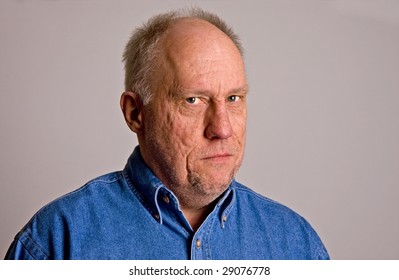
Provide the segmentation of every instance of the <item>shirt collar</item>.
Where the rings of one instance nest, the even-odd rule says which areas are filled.
[[[124,176],[128,184],[133,192],[144,206],[158,222],[162,224],[162,211],[158,200],[168,200],[170,205],[177,211],[180,211],[178,199],[173,192],[168,189],[150,169],[145,163],[140,151],[139,146],[137,146],[129,158],[127,163],[123,171]],[[215,207],[221,211],[213,211],[212,213],[217,212],[222,227],[223,227],[231,210],[235,201],[235,181],[233,181],[225,192],[220,198]]]

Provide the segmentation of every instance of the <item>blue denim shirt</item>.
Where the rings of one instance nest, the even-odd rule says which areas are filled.
[[[180,209],[178,199],[151,171],[144,162],[137,147],[123,171],[111,173],[92,180],[79,189],[52,202],[41,209],[17,235],[6,255],[6,259],[198,259],[329,259],[328,253],[316,233],[304,219],[288,208],[262,196],[235,181],[221,197],[212,211],[197,231],[193,231]]]

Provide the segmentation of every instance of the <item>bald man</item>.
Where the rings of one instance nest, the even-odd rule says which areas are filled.
[[[242,55],[242,47],[236,34],[216,15],[197,9],[185,11],[176,11],[155,16],[134,32],[127,45],[124,53],[125,71],[125,91],[122,95],[120,103],[127,125],[137,136],[139,144],[134,150],[123,170],[96,178],[77,190],[60,198],[41,209],[16,237],[7,254],[7,259],[329,259],[328,254],[320,239],[308,223],[296,213],[284,206],[258,194],[234,180],[242,161],[245,143],[247,83]]]

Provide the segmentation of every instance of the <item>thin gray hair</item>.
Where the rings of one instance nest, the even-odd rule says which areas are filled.
[[[123,55],[123,59],[125,71],[125,90],[134,92],[139,94],[144,105],[149,103],[153,95],[152,78],[156,68],[157,48],[157,43],[173,22],[179,19],[186,18],[196,18],[204,20],[212,24],[226,34],[233,42],[243,57],[243,49],[239,37],[225,21],[215,14],[204,10],[200,8],[191,8],[189,9],[182,9],[160,14],[153,17],[140,27],[135,30],[129,40],[125,48]]]

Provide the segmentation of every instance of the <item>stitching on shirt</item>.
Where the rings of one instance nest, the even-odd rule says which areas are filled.
[[[199,233],[202,233],[201,236],[203,236],[204,246],[202,259],[212,259],[211,256],[211,247],[209,246],[211,237],[213,224],[214,224],[217,219],[218,214],[213,212],[219,210],[215,208],[207,217],[205,220],[194,234],[193,237],[192,242],[196,239]],[[192,250],[192,248],[190,245],[191,255],[191,259],[194,259],[195,255],[196,255],[195,250],[196,249]]]
[[[128,171],[124,170],[122,171],[122,175],[129,187],[129,188],[143,206],[147,211],[147,213],[151,218],[151,220],[155,221],[156,224],[160,224],[159,223],[152,215],[154,211],[153,211],[152,207],[150,207],[144,198],[141,194],[134,186],[130,180],[129,177],[126,172]]]
[[[232,198],[230,203],[229,204],[224,210],[220,218],[221,218],[221,225],[224,229],[226,221],[225,223],[223,220],[223,218],[225,215],[227,219],[228,217],[234,208],[234,207],[236,203],[236,191],[232,183],[231,192]],[[228,199],[227,197],[226,199]]]
[[[316,255],[316,258],[319,260],[323,260],[328,259],[326,260],[330,259],[329,255],[326,249],[323,245],[319,245],[318,248]],[[320,242],[322,242],[321,240]]]
[[[44,206],[34,215],[32,219],[45,209],[48,206],[54,203],[67,197],[71,196],[84,190],[99,182],[110,184],[114,183],[122,178],[121,171],[120,171],[109,173],[107,174],[99,177],[88,182],[79,188],[63,195],[51,201]],[[101,179],[107,177],[108,176],[114,176],[112,180],[107,180]]]
[[[21,230],[19,234],[24,232],[27,228],[28,229],[34,219],[41,213],[49,206],[63,199],[73,195],[86,189],[90,187],[97,182],[101,182],[109,184],[113,183],[123,178],[122,173],[121,171],[115,171],[117,172],[113,172],[103,175],[88,182],[79,188],[65,194],[57,198],[52,200],[39,209],[32,217],[28,222]],[[108,176],[113,176],[113,180],[103,180],[100,178],[106,177]]]
[[[211,250],[211,246],[209,246],[212,232],[212,228],[214,223],[216,219],[216,215],[212,215],[212,219],[209,223],[208,229],[206,233],[205,252],[206,259],[211,260],[212,258]]]
[[[234,186],[237,191],[242,191],[248,193],[249,193],[256,196],[257,197],[262,200],[265,200],[273,204],[282,206],[286,208],[288,208],[288,207],[280,203],[269,198],[264,196],[257,193],[251,189],[248,188],[237,182],[236,181]]]
[[[159,223],[162,224],[163,224],[162,213],[160,209],[160,207],[158,201],[158,197],[159,191],[163,188],[162,186],[158,186],[155,193],[154,198],[155,196],[155,204],[158,212],[159,218]]]
[[[94,179],[86,183],[85,185],[87,185],[98,182],[113,183],[121,179],[122,177],[121,171],[115,171],[117,172],[112,172],[101,176]],[[105,179],[105,178],[109,178],[110,179]]]
[[[38,260],[29,249],[21,240],[17,239],[16,241],[21,244],[21,245],[29,256],[33,259],[36,260]]]
[[[49,254],[45,252],[45,251],[34,239],[30,234],[31,232],[29,228],[25,233],[24,236],[22,236],[20,237],[16,240],[21,243],[25,249],[32,257],[32,258],[36,260],[37,259],[31,249],[32,247],[32,246],[28,246],[28,244],[26,244],[24,239],[29,240],[35,249],[37,250],[47,258],[45,259],[49,259]],[[20,238],[23,237],[25,238]]]

